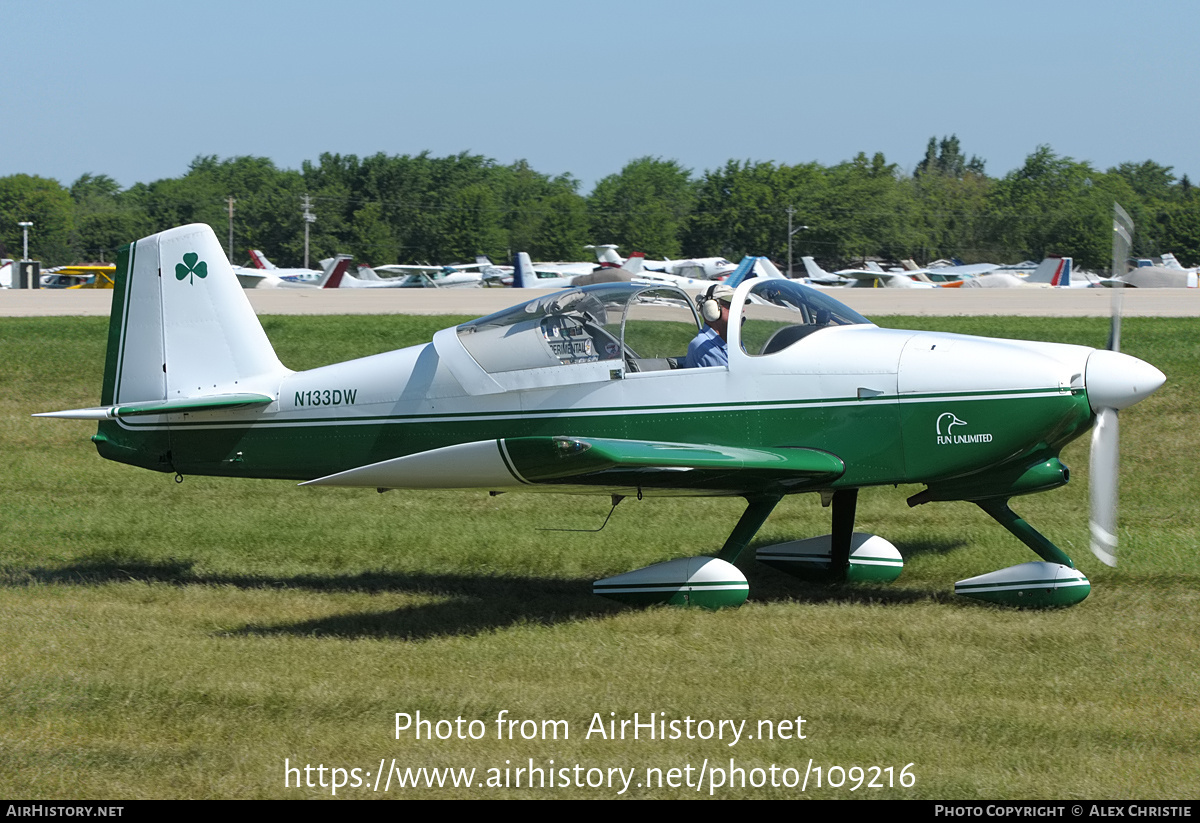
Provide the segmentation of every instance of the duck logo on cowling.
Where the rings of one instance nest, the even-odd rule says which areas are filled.
[[[938,445],[942,445],[991,442],[993,436],[987,433],[973,434],[954,434],[953,429],[957,426],[967,426],[967,422],[960,419],[954,414],[950,412],[945,412],[938,417],[935,425],[936,433],[936,441]]]

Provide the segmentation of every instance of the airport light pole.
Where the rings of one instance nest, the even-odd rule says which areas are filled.
[[[233,227],[234,205],[236,201],[234,197],[228,195],[228,256],[231,263],[233,259]]]
[[[22,228],[23,236],[23,261],[29,260],[28,251],[28,234],[29,230],[33,225],[33,223],[28,221],[22,221],[17,224]]]
[[[794,279],[793,268],[793,236],[801,230],[806,230],[810,227],[804,225],[793,228],[793,223],[794,207],[790,205],[787,210],[788,214],[788,271],[787,275],[789,279]]]
[[[305,222],[304,264],[305,269],[309,267],[309,244],[310,226],[316,220],[316,216],[311,212],[311,198],[307,193],[303,195],[303,205],[304,209],[303,218]]]

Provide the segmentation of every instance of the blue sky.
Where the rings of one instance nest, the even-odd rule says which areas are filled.
[[[965,154],[981,156],[991,176],[1007,174],[1040,144],[1103,169],[1124,161],[1154,160],[1200,182],[1200,67],[1193,42],[1200,23],[1200,3],[1049,0],[981,4],[927,0],[868,2],[609,0],[604,3],[441,0],[436,5],[372,0],[193,3],[0,0],[6,47],[2,65],[4,125],[0,130],[0,175],[28,172],[70,183],[83,173],[109,174],[123,186],[181,175],[197,154],[269,156],[279,167],[294,168],[325,151],[350,155],[477,152],[505,164],[523,158],[543,174],[573,173],[583,189],[645,154],[677,160],[698,175],[731,159],[831,164],[878,150],[910,172],[931,136],[958,134]]]

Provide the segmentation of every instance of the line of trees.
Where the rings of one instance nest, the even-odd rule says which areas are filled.
[[[1188,178],[1152,161],[1124,163],[1104,172],[1041,145],[1004,178],[988,177],[983,159],[965,157],[955,136],[931,140],[911,175],[878,153],[831,166],[731,160],[698,176],[674,160],[643,156],[602,180],[585,196],[571,175],[547,176],[521,161],[507,166],[469,152],[446,157],[324,154],[296,170],[279,169],[269,158],[198,156],[181,177],[136,184],[124,190],[107,174],[85,174],[67,188],[55,180],[26,175],[0,177],[0,251],[20,252],[20,220],[34,221],[30,254],[50,264],[113,259],[118,248],[131,240],[183,223],[206,222],[226,238],[232,200],[235,262],[250,248],[261,248],[279,265],[299,265],[303,259],[303,196],[310,197],[317,220],[311,226],[311,259],[346,252],[367,263],[444,263],[486,254],[500,260],[521,249],[542,260],[582,259],[586,243],[615,243],[653,258],[757,254],[786,260],[789,207],[796,226],[808,226],[794,237],[796,257],[808,253],[835,267],[866,257],[927,260],[955,255],[967,262],[1039,259],[1048,254],[1072,255],[1083,268],[1106,269],[1110,264],[1112,202],[1120,202],[1136,221],[1135,253],[1146,256],[1172,250],[1185,262],[1200,263],[1200,200]]]

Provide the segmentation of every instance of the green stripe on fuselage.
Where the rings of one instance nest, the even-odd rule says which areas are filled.
[[[1091,418],[1085,395],[1068,391],[1048,390],[991,397],[977,392],[921,398],[875,398],[870,401],[784,401],[610,409],[595,408],[530,412],[485,412],[314,418],[278,417],[268,425],[251,424],[260,414],[227,413],[204,420],[172,416],[172,466],[181,473],[307,480],[396,457],[466,442],[521,437],[590,437],[772,448],[811,448],[830,452],[846,462],[846,473],[829,486],[843,487],[928,481],[1059,449],[1087,428]],[[100,426],[111,446],[101,451],[106,457],[151,468],[162,465],[158,456],[167,444],[163,423],[136,425],[107,421]],[[935,427],[938,415],[950,409],[977,433],[988,433],[991,440],[937,448]],[[733,469],[729,488],[738,483]]]

